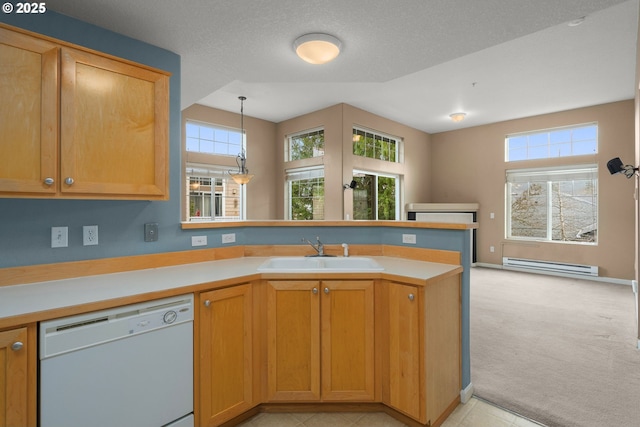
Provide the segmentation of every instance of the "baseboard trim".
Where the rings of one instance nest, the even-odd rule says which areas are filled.
[[[480,267],[491,268],[504,270],[525,272],[528,273],[564,277],[588,280],[623,285],[632,286],[633,280],[607,277],[597,277],[582,275],[565,273],[549,272],[524,268],[510,267],[505,267],[499,264],[483,263],[478,262],[475,266]]]
[[[473,383],[469,383],[465,388],[460,391],[460,399],[462,404],[466,403],[470,400],[473,395],[474,391]]]

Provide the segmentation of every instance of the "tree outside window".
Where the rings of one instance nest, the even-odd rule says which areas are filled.
[[[398,177],[377,175],[372,173],[355,173],[354,179],[357,184],[353,192],[353,218],[356,220],[394,220],[398,219]]]

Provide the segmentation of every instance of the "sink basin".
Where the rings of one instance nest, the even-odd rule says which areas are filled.
[[[263,272],[304,272],[315,271],[329,272],[333,271],[350,272],[375,271],[382,271],[385,269],[374,260],[366,257],[297,257],[273,257],[266,261],[258,267],[258,271]]]

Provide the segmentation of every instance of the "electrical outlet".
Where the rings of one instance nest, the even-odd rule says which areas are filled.
[[[222,234],[222,243],[225,244],[229,243],[233,243],[236,241],[236,237],[235,233],[229,233],[227,234]]]
[[[64,247],[68,247],[68,227],[51,227],[51,247],[53,248]]]
[[[402,237],[402,241],[403,243],[412,244],[416,244],[416,235],[414,234],[403,234]]]
[[[491,253],[495,252],[495,248],[494,246],[490,246],[490,247],[489,249]]]
[[[192,236],[191,238],[192,244],[191,242],[192,247],[197,246],[206,246],[207,244],[207,236]]]
[[[83,226],[83,246],[94,245],[98,245],[98,225],[93,225],[91,226]]]

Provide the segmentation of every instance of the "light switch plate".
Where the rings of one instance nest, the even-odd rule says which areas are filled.
[[[158,240],[158,223],[146,223],[144,226],[144,241],[147,242],[154,242]]]
[[[53,248],[64,247],[68,247],[68,227],[51,227],[51,247]]]

